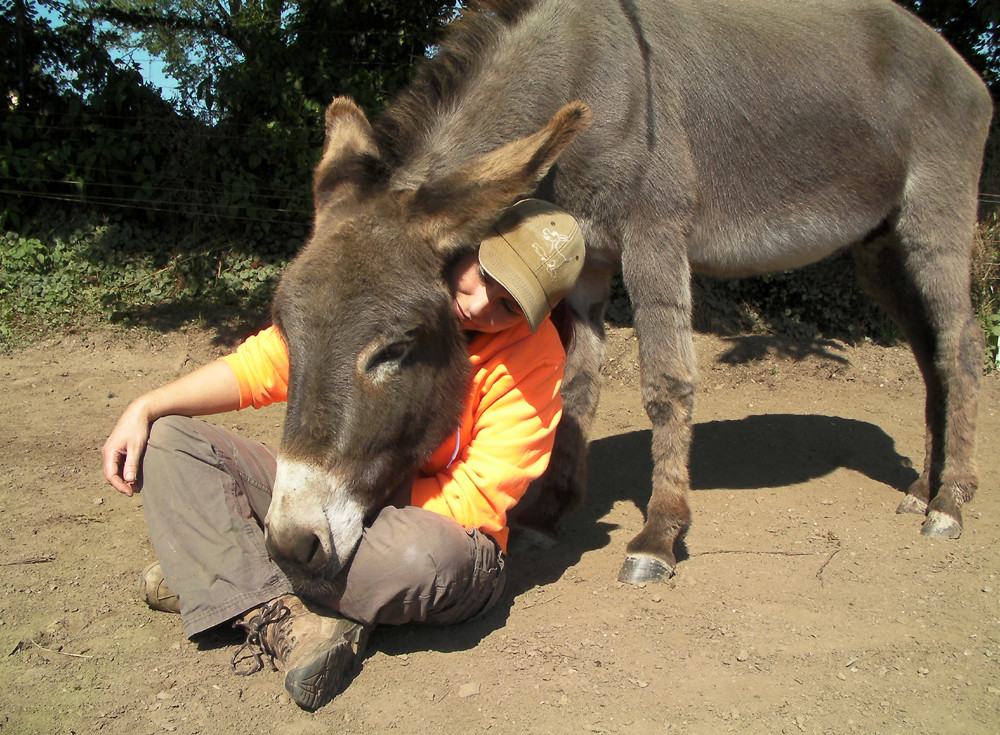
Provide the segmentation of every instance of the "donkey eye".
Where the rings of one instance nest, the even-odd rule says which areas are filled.
[[[403,359],[409,351],[412,346],[413,342],[409,340],[403,340],[391,343],[380,350],[372,357],[367,366],[367,370],[371,371],[380,367],[393,363],[397,363]]]
[[[390,361],[400,359],[407,351],[409,347],[409,343],[405,342],[398,342],[390,345],[383,349],[380,354],[382,361]]]

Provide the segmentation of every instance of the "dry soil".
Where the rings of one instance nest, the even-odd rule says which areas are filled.
[[[0,733],[164,733],[510,733],[871,733],[993,735],[1000,732],[1000,378],[985,377],[980,416],[980,493],[966,509],[964,535],[955,542],[920,537],[920,517],[893,512],[923,459],[923,387],[907,349],[696,335],[700,366],[691,467],[694,522],[676,578],[667,583],[628,587],[615,581],[626,542],[640,529],[650,485],[649,426],[639,400],[636,343],[630,329],[611,329],[604,389],[590,455],[589,497],[565,521],[558,547],[512,552],[512,583],[506,602],[481,622],[450,628],[379,628],[351,686],[316,714],[299,710],[284,693],[279,672],[238,679],[228,670],[233,641],[188,642],[175,616],[150,611],[135,595],[137,574],[153,557],[140,506],[103,483],[98,449],[128,399],[231,348],[212,330],[190,328],[158,336],[93,333],[60,336],[0,359],[5,390],[0,409]],[[222,416],[218,422],[267,441],[278,441],[282,408]]]

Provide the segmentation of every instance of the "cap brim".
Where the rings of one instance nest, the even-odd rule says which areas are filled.
[[[536,331],[550,310],[542,289],[530,267],[503,236],[496,234],[483,239],[479,249],[479,262],[485,272],[508,291],[522,309],[532,332]]]

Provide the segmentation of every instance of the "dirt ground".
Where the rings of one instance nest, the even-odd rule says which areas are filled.
[[[1000,378],[986,377],[980,413],[980,494],[967,508],[965,533],[957,542],[921,538],[918,516],[893,514],[923,455],[922,384],[906,348],[789,343],[777,338],[696,336],[701,371],[692,456],[694,522],[676,578],[668,583],[634,587],[616,582],[625,544],[640,529],[650,484],[649,428],[638,397],[637,352],[631,329],[611,329],[604,389],[591,454],[589,498],[564,524],[561,544],[550,550],[514,551],[512,584],[505,604],[480,622],[447,629],[377,629],[358,675],[345,693],[313,715],[298,709],[283,692],[281,673],[264,672],[242,679],[230,674],[231,640],[192,643],[183,638],[178,617],[151,611],[136,598],[137,573],[153,558],[139,500],[121,497],[102,481],[98,449],[128,399],[229,349],[214,331],[192,328],[162,335],[69,334],[0,359],[5,390],[0,411],[0,733],[268,733],[569,733],[875,733],[996,735],[1000,722]],[[268,441],[278,441],[282,409],[220,416],[219,423]]]

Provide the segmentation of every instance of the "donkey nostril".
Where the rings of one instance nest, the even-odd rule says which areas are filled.
[[[322,565],[322,545],[317,535],[311,533],[305,532],[295,538],[293,542],[287,550],[287,555],[289,560],[302,567],[311,567],[315,565]]]
[[[280,565],[284,561],[302,568],[322,568],[326,562],[323,546],[318,535],[307,531],[299,531],[295,533],[275,533],[275,529],[269,527],[266,539],[266,544],[273,559]]]
[[[311,535],[312,542],[310,545],[307,558],[301,562],[305,566],[322,566],[323,562],[322,555],[322,546],[318,537],[314,535]]]

